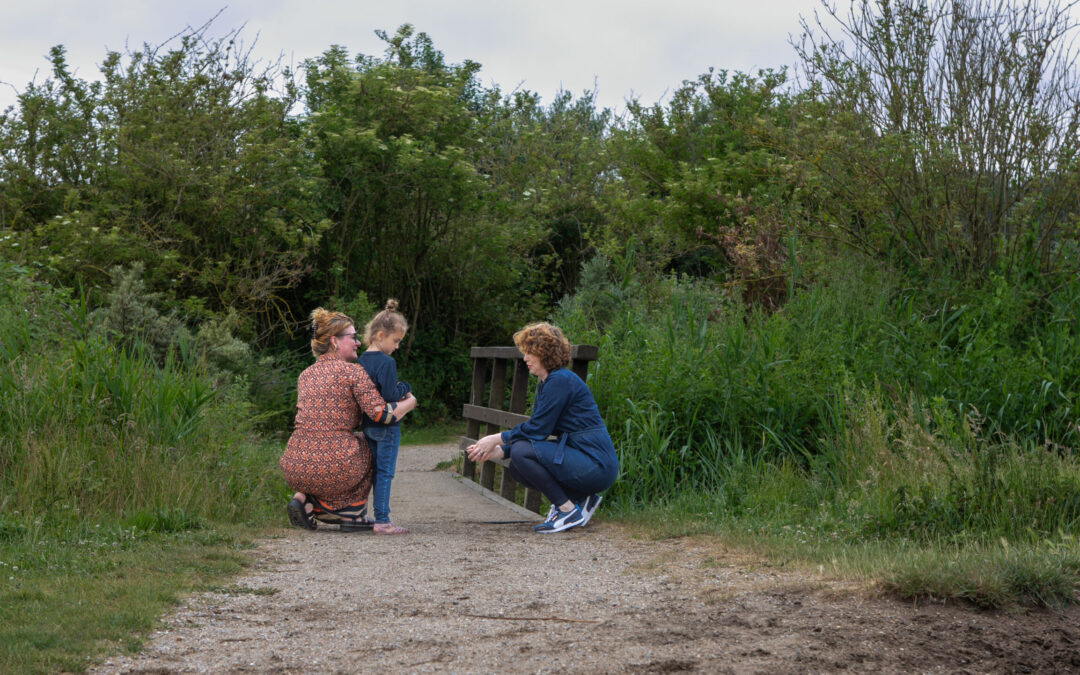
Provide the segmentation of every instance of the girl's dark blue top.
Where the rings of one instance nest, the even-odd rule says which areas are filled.
[[[409,383],[397,381],[396,364],[393,358],[380,351],[370,350],[360,353],[358,361],[372,380],[383,399],[388,403],[398,402],[408,394],[411,390]],[[362,427],[385,427],[370,420],[365,416],[362,423]],[[398,420],[392,424],[399,424]]]

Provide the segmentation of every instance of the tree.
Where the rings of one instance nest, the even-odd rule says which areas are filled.
[[[822,21],[804,23],[804,34],[796,47],[801,58],[807,100],[800,119],[798,156],[817,174],[834,227],[850,242],[868,250],[897,253],[918,266],[931,265],[952,269],[969,278],[982,278],[995,269],[1042,272],[1052,269],[1075,240],[1080,190],[1080,101],[1073,43],[1076,25],[1068,12],[1076,3],[994,0],[859,0],[846,16],[825,5],[841,34],[834,36]]]
[[[2,212],[12,214],[6,225],[26,234],[29,254],[68,286],[81,279],[101,283],[113,264],[145,263],[147,283],[175,306],[181,304],[197,316],[234,310],[249,318],[248,335],[267,334],[292,315],[283,294],[309,272],[311,253],[325,227],[315,199],[318,180],[299,130],[289,112],[298,94],[288,71],[271,64],[259,69],[235,31],[211,40],[205,27],[181,35],[172,49],[147,46],[130,54],[108,53],[102,67],[103,81],[90,84],[69,75],[62,47],[53,49],[53,79],[20,95],[20,107],[0,124],[3,153]]]
[[[605,190],[616,180],[607,147],[611,126],[611,111],[597,110],[592,92],[575,99],[569,91],[560,92],[547,107],[536,93],[518,90],[505,97],[496,89],[488,92],[478,114],[479,137],[475,152],[477,167],[489,190],[484,201],[485,216],[495,222],[512,223],[540,282],[534,286],[552,304],[575,290],[582,262],[588,259],[607,227]]]
[[[442,333],[448,342],[466,351],[470,340],[503,340],[520,314],[520,307],[532,307],[530,294],[520,295],[520,281],[527,266],[514,224],[486,217],[483,204],[492,195],[475,162],[480,130],[477,120],[484,98],[475,80],[478,64],[447,65],[427,35],[404,24],[394,36],[378,33],[388,46],[382,58],[361,55],[351,62],[344,48],[335,47],[305,64],[309,131],[324,181],[321,204],[333,222],[320,247],[319,262],[307,283],[309,305],[329,296],[349,297],[361,291],[381,303],[387,297],[399,298],[413,328],[400,358],[408,364],[413,339],[424,330]]]
[[[17,105],[0,116],[0,229],[24,230],[63,212],[70,198],[78,199],[78,191],[92,184],[103,168],[106,151],[102,132],[104,124],[99,111],[100,83],[86,84],[69,74],[63,46],[55,46],[50,52],[54,78],[41,84],[32,84],[17,96]]]
[[[722,276],[741,286],[749,301],[774,310],[786,297],[787,236],[796,229],[799,210],[796,178],[786,154],[786,133],[791,102],[783,90],[787,80],[785,71],[762,71],[756,76],[712,70],[693,81],[685,81],[666,106],[645,107],[633,101],[629,107],[629,119],[615,132],[612,141],[618,175],[622,178],[622,196],[615,204],[614,240],[606,252],[615,255],[629,236],[640,237],[656,264],[667,270],[701,276]]]

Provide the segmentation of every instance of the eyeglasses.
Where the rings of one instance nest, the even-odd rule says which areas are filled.
[[[358,343],[362,341],[358,336],[356,332],[352,332],[354,333],[341,334],[334,336],[340,338],[349,338]]]

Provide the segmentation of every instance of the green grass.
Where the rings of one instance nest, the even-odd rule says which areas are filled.
[[[884,570],[881,579],[882,586],[904,598],[938,601],[965,601],[984,608],[1018,609],[1032,607],[1056,608],[1076,603],[1076,590],[1080,585],[1080,548],[1073,539],[1064,538],[1051,542],[1012,544],[1006,541],[955,547],[940,547],[910,551],[891,557],[891,565]]]
[[[455,422],[446,422],[434,425],[418,427],[410,424],[407,416],[402,424],[402,432],[401,445],[429,445],[449,443],[456,443],[465,432],[465,421]]]
[[[60,534],[35,527],[0,539],[0,673],[35,673],[80,672],[106,656],[119,651],[136,652],[164,614],[171,610],[186,594],[217,589],[241,572],[249,562],[248,550],[257,530],[224,525],[164,532],[117,525],[77,527]]]
[[[98,326],[87,303],[33,280],[26,271],[0,262],[0,463],[0,673],[80,672],[105,654],[134,649],[184,594],[224,586],[243,569],[252,537],[284,522],[281,507],[287,493],[277,465],[282,444],[255,435],[244,383],[211,375],[193,345],[181,343],[176,353],[160,358],[139,343],[119,345]]]
[[[743,546],[767,547],[772,555],[867,578],[907,598],[952,598],[988,607],[1051,606],[1077,602],[1076,543],[1080,528],[1080,308],[1080,281],[1045,287],[1036,279],[995,276],[982,286],[913,277],[866,260],[831,252],[777,312],[754,311],[707,282],[673,277],[614,288],[610,278],[584,276],[577,297],[562,303],[555,318],[574,342],[599,344],[601,358],[591,366],[589,383],[620,455],[620,478],[607,494],[604,513],[646,522],[651,536],[718,534]]]
[[[925,603],[954,602],[986,609],[1021,611],[1033,608],[1058,608],[1076,604],[1080,580],[1080,547],[1074,537],[1064,536],[1037,542],[970,542],[963,544],[901,540],[846,540],[841,532],[824,530],[808,524],[779,524],[750,517],[725,517],[688,507],[686,501],[647,509],[610,511],[602,515],[630,526],[639,537],[659,539],[700,536],[716,536],[728,547],[764,557],[777,563],[792,564],[842,578],[857,579],[906,601]]]
[[[777,561],[790,562],[843,577],[860,579],[910,601],[961,602],[992,609],[1053,608],[1077,603],[1080,586],[1080,539],[1076,533],[1080,509],[1080,463],[1070,454],[1062,455],[997,437],[986,440],[971,432],[966,444],[957,445],[904,419],[883,425],[880,407],[863,402],[850,405],[847,431],[842,442],[827,443],[819,466],[809,469],[793,461],[764,461],[750,453],[728,455],[711,490],[684,490],[646,503],[615,499],[605,503],[605,516],[630,524],[645,537],[658,538],[715,535],[731,546]]]

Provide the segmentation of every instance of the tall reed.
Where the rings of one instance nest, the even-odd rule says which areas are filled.
[[[130,517],[140,512],[181,512],[196,518],[243,518],[280,491],[270,448],[250,440],[250,409],[239,387],[215,389],[194,356],[171,358],[162,366],[141,346],[120,348],[90,329],[89,314],[63,295],[31,284],[26,276],[13,276],[0,296],[0,379],[0,483],[4,511],[35,519],[68,518],[73,513],[84,519]]]
[[[670,278],[638,286],[634,296],[594,287],[563,303],[555,318],[575,341],[600,344],[600,358],[588,380],[618,448],[623,472],[611,495],[616,503],[649,504],[693,494],[711,495],[733,509],[818,520],[853,538],[908,538],[921,541],[1003,537],[1018,540],[1074,532],[1079,525],[1076,447],[1080,380],[1080,281],[1065,285],[1044,296],[998,279],[983,289],[911,288],[903,277],[853,258],[822,274],[773,314],[748,311],[720,288],[698,281]],[[599,297],[605,299],[600,315],[591,311]]]

